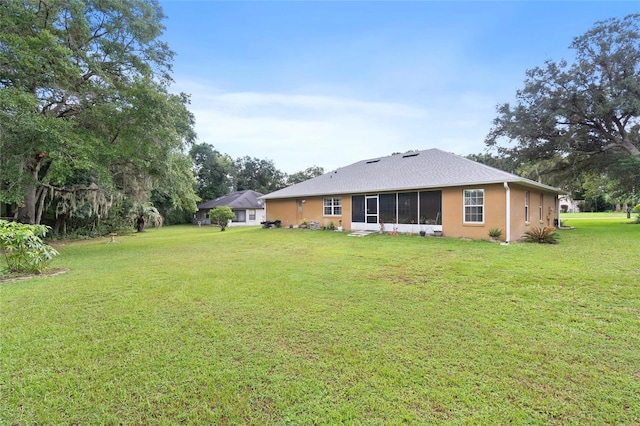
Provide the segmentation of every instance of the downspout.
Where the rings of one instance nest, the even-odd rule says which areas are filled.
[[[503,183],[506,193],[505,199],[506,201],[506,225],[505,223],[506,230],[506,235],[504,244],[509,244],[510,240],[511,232],[511,227],[510,204],[510,190],[509,186],[507,182]]]

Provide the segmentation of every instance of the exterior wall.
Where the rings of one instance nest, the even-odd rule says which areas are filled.
[[[451,237],[463,237],[477,239],[489,239],[488,233],[491,228],[498,228],[502,230],[502,235],[500,239],[504,241],[507,237],[506,202],[506,190],[502,184],[494,184],[451,188],[443,190],[443,235]],[[543,192],[538,189],[530,188],[510,183],[510,241],[520,240],[526,231],[532,227],[554,226],[554,219],[558,218],[557,195],[550,192]],[[485,189],[484,212],[484,224],[472,224],[464,223],[463,193],[465,189]],[[529,221],[525,220],[525,192],[529,192]],[[540,211],[540,198],[542,194],[542,215]]]
[[[568,196],[564,195],[559,197],[559,202],[560,208],[559,206],[560,209],[562,205],[566,206],[566,212],[570,213],[574,213],[580,212],[579,203],[580,200],[574,200]]]
[[[332,221],[335,227],[342,226],[346,231],[351,229],[351,195],[331,195],[331,197],[341,197],[342,201],[342,215],[338,216],[324,216],[324,197],[308,197],[297,199],[275,199],[265,200],[266,204],[266,220],[273,221],[280,219],[283,227],[296,226],[300,225],[304,219],[310,222],[317,222],[322,226],[326,226]]]
[[[502,230],[501,241],[507,238],[506,197],[506,190],[501,182],[500,184],[474,185],[442,189],[442,226],[443,236],[458,238],[489,239],[489,229],[498,228]],[[520,240],[527,229],[533,226],[554,226],[554,219],[558,219],[558,198],[556,194],[510,183],[510,241]],[[308,197],[300,199],[278,199],[266,200],[266,208],[267,220],[272,221],[280,219],[284,228],[290,225],[298,226],[305,219],[311,222],[318,222],[322,227],[332,221],[336,227],[341,225],[346,230],[360,229],[364,224],[351,224],[351,194],[347,195],[330,195],[342,198],[342,216],[324,216],[323,201],[325,197]],[[464,199],[463,190],[484,189],[483,223],[464,223]],[[416,233],[422,228],[418,225],[394,225],[385,224],[385,230]],[[529,221],[525,221],[525,194],[529,191]],[[428,225],[432,231],[439,230],[440,226]],[[540,198],[542,194],[542,215],[540,211]],[[379,225],[373,224],[374,229],[379,229]]]
[[[493,184],[491,185],[471,185],[462,187],[446,188],[442,190],[442,224],[443,236],[461,238],[484,239],[489,239],[488,233],[491,228],[498,228],[504,230],[501,239],[505,240],[506,234],[506,220],[505,216],[506,206],[505,202],[506,196],[503,184]],[[464,199],[463,190],[484,189],[484,223],[464,223]]]
[[[228,225],[229,227],[242,226],[259,226],[265,219],[265,209],[233,209],[234,213],[239,210],[245,211],[245,216],[246,220],[243,222],[236,222],[230,221]],[[194,223],[201,225],[211,225],[208,215],[209,210],[200,210],[194,214]],[[249,220],[249,210],[255,210],[256,214],[255,220]]]
[[[537,227],[554,226],[554,219],[558,219],[558,198],[556,194],[550,193],[544,193],[539,190],[512,185],[511,196],[511,204],[512,230],[511,239],[515,241],[520,240],[526,231],[533,227]],[[525,217],[525,193],[529,191],[529,220],[527,221]],[[543,197],[542,202],[542,217],[540,217],[540,197],[541,193]]]
[[[241,210],[245,212],[245,222],[238,222],[230,221],[228,225],[229,227],[250,226],[260,226],[261,222],[265,220],[265,209],[233,209],[234,212]],[[254,210],[256,214],[255,216],[255,220],[250,220],[249,210]]]

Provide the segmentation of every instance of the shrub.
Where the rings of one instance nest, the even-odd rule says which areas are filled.
[[[488,233],[491,238],[500,238],[500,237],[502,234],[502,230],[498,228],[491,228]]]
[[[555,227],[546,226],[543,228],[532,226],[523,236],[523,241],[528,242],[532,242],[546,244],[558,244],[558,234]]]
[[[52,247],[42,241],[42,237],[47,233],[50,228],[44,225],[28,225],[4,220],[0,220],[0,249],[4,254],[9,272],[26,273],[41,273],[48,267],[53,258],[58,252]]]
[[[217,223],[220,227],[222,232],[225,230],[227,226],[229,221],[234,219],[236,217],[232,210],[226,206],[222,206],[209,210],[209,217],[212,223]]]
[[[143,232],[145,227],[146,223],[151,223],[155,227],[161,227],[163,223],[163,219],[157,208],[150,203],[143,203],[134,207],[131,211],[131,219],[134,221],[137,232]]]

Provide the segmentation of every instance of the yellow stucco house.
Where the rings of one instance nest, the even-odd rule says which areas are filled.
[[[361,161],[263,196],[268,221],[281,220],[283,227],[297,226],[305,220],[326,226],[331,223],[347,231],[396,231],[401,233],[440,232],[445,236],[487,239],[490,228],[502,229],[501,239],[507,242],[520,239],[530,226],[553,226],[559,222],[558,195],[565,194],[562,190],[511,174],[438,149],[430,149]]]

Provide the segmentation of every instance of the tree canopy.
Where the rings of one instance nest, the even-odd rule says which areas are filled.
[[[238,191],[250,189],[265,194],[315,177],[324,173],[324,168],[317,166],[312,166],[298,172],[289,175],[277,168],[272,160],[246,156],[233,159],[228,154],[224,154],[208,143],[200,143],[192,146],[189,153],[193,162],[193,170],[197,180],[196,193],[204,200],[211,200],[227,194],[232,191]]]
[[[290,185],[296,184],[321,175],[324,174],[324,168],[317,166],[312,166],[302,171],[297,172],[287,176],[287,184]]]
[[[542,66],[527,71],[523,89],[517,90],[515,106],[505,102],[497,107],[498,116],[485,142],[491,148],[497,148],[498,153],[525,161],[556,159],[557,169],[572,170],[576,176],[586,170],[596,171],[617,177],[626,184],[629,192],[640,185],[640,14],[633,14],[621,19],[614,18],[597,22],[593,28],[574,39],[570,47],[575,53],[575,62],[549,60]]]
[[[163,14],[156,0],[132,0],[125,2],[108,2],[97,0],[5,0],[0,3],[0,202],[18,205],[18,220],[28,223],[39,223],[44,209],[48,206],[61,217],[85,214],[79,210],[77,200],[82,199],[89,202],[92,218],[105,216],[114,204],[126,199],[131,204],[148,201],[154,185],[162,181],[162,190],[174,206],[194,210],[197,198],[193,190],[194,180],[188,159],[182,150],[195,139],[193,115],[187,110],[188,96],[168,93],[173,53],[161,39]]]
[[[229,155],[222,154],[211,145],[206,143],[196,144],[191,147],[190,154],[193,162],[194,172],[197,182],[197,194],[204,200],[211,200],[229,193],[233,185],[233,161]]]
[[[270,193],[286,186],[286,175],[276,168],[272,160],[254,158],[245,156],[234,160],[234,182],[235,190],[239,191],[248,189],[263,193]]]

